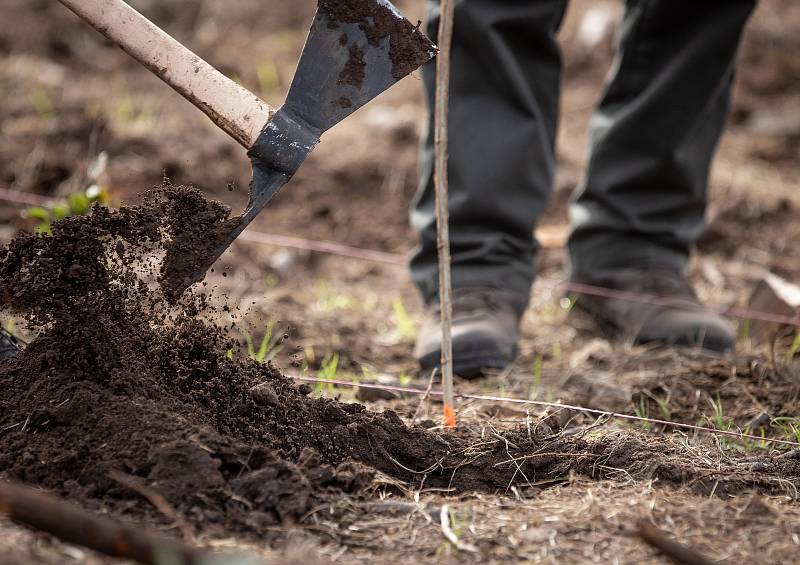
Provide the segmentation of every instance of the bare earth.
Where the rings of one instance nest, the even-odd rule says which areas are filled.
[[[270,529],[269,541],[196,527],[197,538],[212,547],[248,549],[276,562],[454,562],[667,563],[666,558],[635,536],[636,523],[643,517],[721,563],[787,563],[800,556],[800,476],[784,467],[763,467],[794,455],[760,444],[612,422],[588,429],[595,420],[584,413],[551,413],[564,437],[581,436],[592,445],[610,446],[589,472],[579,457],[560,474],[518,488],[454,495],[427,487],[422,477],[404,482],[381,478],[363,492],[328,501],[298,521]],[[87,168],[104,151],[109,163],[98,181],[109,188],[116,202],[138,202],[138,193],[168,177],[174,184],[191,184],[237,208],[246,202],[250,166],[242,150],[183,100],[52,0],[0,0],[0,188],[58,197],[88,186]],[[565,310],[556,282],[566,277],[563,242],[569,193],[579,183],[584,160],[586,125],[611,59],[610,37],[587,48],[578,30],[590,9],[618,13],[621,2],[575,0],[561,34],[566,58],[557,191],[540,224],[546,246],[539,259],[540,273],[524,323],[520,357],[511,369],[478,382],[458,382],[458,391],[552,400],[676,421],[752,431],[767,437],[797,440],[800,435],[800,366],[789,354],[793,336],[757,340],[741,322],[736,354],[720,357],[610,343]],[[800,283],[800,229],[796,220],[800,167],[800,5],[790,0],[773,0],[760,5],[745,39],[731,121],[713,169],[710,223],[690,270],[701,296],[716,306],[743,305],[765,271]],[[257,342],[269,320],[291,336],[271,357],[288,375],[329,371],[338,355],[336,378],[426,387],[429,375],[418,375],[411,355],[412,325],[421,316],[421,305],[403,267],[239,240],[207,279],[243,312]],[[424,114],[419,76],[412,76],[330,132],[290,185],[254,224],[254,231],[328,241],[401,255],[414,246],[406,215],[415,188],[417,146]],[[312,0],[139,1],[130,2],[207,60],[277,106],[287,88],[316,3]],[[0,520],[0,563],[106,563],[108,559]],[[543,415],[538,411],[471,401],[460,406],[463,425],[490,438]],[[379,398],[361,393],[359,398],[372,410],[393,409],[407,422],[438,418],[438,405],[415,398]],[[33,225],[15,204],[0,203],[0,242]],[[446,540],[439,519],[445,504],[461,548]],[[422,0],[397,2],[413,22],[424,17]],[[155,515],[148,526],[177,537],[181,534],[169,519]],[[324,393],[355,402],[351,388]]]

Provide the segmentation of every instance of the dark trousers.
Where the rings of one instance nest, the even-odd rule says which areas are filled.
[[[728,113],[735,53],[745,24],[757,0],[627,0],[613,68],[590,124],[588,169],[569,210],[573,229],[568,243],[573,275],[617,268],[651,266],[684,269],[691,246],[704,227],[710,164]],[[453,287],[486,286],[502,288],[527,296],[534,277],[534,260],[537,248],[532,231],[551,194],[555,168],[554,145],[558,123],[561,61],[556,37],[568,0],[461,0],[456,2],[451,75],[449,197]],[[437,282],[433,174],[433,122],[431,118],[421,160],[421,187],[410,214],[421,241],[411,260],[411,274],[426,301],[437,298]],[[422,69],[429,107],[433,107],[435,61]],[[438,25],[438,3],[431,5],[427,32],[435,38]]]

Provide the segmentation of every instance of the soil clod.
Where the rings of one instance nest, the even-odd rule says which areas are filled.
[[[327,11],[332,22],[357,23],[372,46],[377,47],[387,38],[389,38],[389,53],[392,64],[392,76],[398,80],[406,76],[418,68],[430,58],[430,53],[436,49],[428,38],[410,23],[384,3],[367,0],[319,0],[319,6]],[[353,52],[347,66],[351,67],[354,61]],[[344,75],[349,77],[353,74],[346,69]]]

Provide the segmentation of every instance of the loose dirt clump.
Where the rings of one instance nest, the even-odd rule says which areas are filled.
[[[231,208],[219,202],[207,200],[199,191],[171,191],[168,198],[162,198],[157,207],[163,214],[162,221],[171,234],[170,240],[165,246],[166,254],[160,270],[160,284],[165,296],[172,302],[178,300],[188,286],[195,282],[198,273],[209,267],[209,262],[216,250],[239,223],[239,217],[231,218]]]
[[[349,57],[347,62],[338,79],[338,84],[343,84],[350,85],[358,89],[362,88],[365,77],[365,71],[366,63],[364,59],[364,54],[362,49],[355,45],[349,47]]]

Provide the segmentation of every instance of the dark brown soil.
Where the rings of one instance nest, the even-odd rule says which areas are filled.
[[[388,36],[390,44],[389,53],[393,65],[392,76],[398,80],[411,73],[428,60],[435,47],[427,37],[407,20],[399,16],[386,6],[377,2],[365,0],[319,0],[319,6],[327,11],[332,22],[356,23],[363,30],[370,44],[376,47]]]
[[[202,280],[206,270],[215,259],[214,255],[222,243],[239,222],[239,217],[231,218],[231,208],[219,202],[206,199],[199,191],[176,191],[158,207],[163,214],[162,219],[172,237],[165,246],[166,253],[160,275],[160,283],[166,297],[172,301],[177,300],[187,288],[199,278]]]
[[[796,375],[796,361],[788,363],[782,358],[776,363],[767,362],[757,357],[742,356],[731,360],[710,361],[689,363],[681,370],[650,377],[634,388],[634,404],[641,407],[654,417],[666,417],[676,421],[745,430],[758,436],[762,434],[766,437],[785,437],[786,429],[782,429],[781,422],[793,421],[798,412],[798,400],[800,396],[800,387]]]
[[[424,481],[418,503],[408,494],[377,498],[388,481],[382,475],[361,495],[348,495],[349,462],[338,471],[312,448],[302,457],[291,449],[313,433],[284,414],[303,406],[301,418],[312,419],[330,401],[291,401],[268,431],[245,431],[219,406],[219,419],[204,397],[225,398],[209,384],[187,384],[152,360],[127,370],[143,372],[132,386],[122,368],[102,369],[111,376],[105,383],[79,377],[85,369],[14,369],[21,383],[9,386],[11,370],[0,368],[0,477],[29,474],[32,483],[51,486],[77,504],[161,531],[175,528],[130,487],[108,481],[104,468],[121,469],[143,485],[165,494],[200,532],[200,539],[265,549],[264,562],[288,562],[283,550],[294,544],[298,564],[336,556],[336,563],[457,561],[466,563],[553,562],[663,563],[664,557],[629,534],[631,524],[648,517],[678,540],[721,562],[795,563],[800,527],[797,470],[791,458],[766,458],[761,444],[610,421],[578,439],[573,435],[594,418],[574,414],[565,435],[528,443],[527,430],[507,431],[528,418],[526,411],[494,403],[465,403],[461,417],[466,430],[454,441],[454,456]],[[246,204],[250,165],[244,152],[195,110],[57,2],[0,0],[0,72],[4,103],[0,116],[0,187],[59,198],[87,187],[86,171],[101,151],[108,154],[108,168],[98,184],[109,189],[114,202],[138,203],[137,192],[166,178],[197,187],[239,210]],[[569,327],[548,281],[568,278],[563,250],[553,243],[540,251],[540,273],[521,332],[519,360],[511,372],[457,385],[459,392],[553,399],[632,414],[636,411],[693,424],[715,418],[710,401],[718,403],[731,427],[790,440],[798,408],[800,362],[785,360],[793,337],[781,348],[752,336],[737,343],[738,357],[720,359],[605,343],[588,329]],[[714,305],[743,307],[765,268],[793,282],[800,280],[796,191],[798,184],[798,4],[789,0],[762,2],[742,44],[733,113],[712,172],[711,226],[689,271],[700,295]],[[224,257],[225,279],[218,268],[205,280],[231,304],[245,308],[230,335],[260,337],[266,319],[291,327],[291,345],[275,355],[276,364],[307,363],[312,375],[328,355],[339,354],[342,378],[372,374],[378,382],[409,376],[412,386],[426,388],[428,374],[416,375],[410,337],[394,336],[394,303],[402,302],[414,323],[423,317],[416,293],[404,269],[251,243],[241,238]],[[406,212],[417,183],[417,149],[424,104],[419,81],[411,77],[332,130],[252,229],[403,254],[415,243]],[[233,2],[163,1],[135,3],[151,19],[223,71],[277,106],[291,81],[317,3],[286,0],[237,0]],[[572,2],[560,36],[565,62],[561,131],[558,141],[559,191],[539,222],[566,229],[568,196],[585,171],[586,126],[610,62],[614,32],[590,52],[579,42],[584,16],[622,3]],[[0,563],[60,563],[76,559],[76,550],[0,519]],[[492,429],[515,444],[507,448],[520,465],[514,492],[455,496],[437,489],[464,459],[473,462],[454,471],[457,482],[512,459]],[[119,343],[103,341],[112,331],[101,324],[77,349],[75,365],[114,355]],[[33,228],[19,206],[0,205],[0,238],[7,243],[18,229]],[[395,445],[385,450],[408,469],[425,470],[444,452],[438,441],[423,460]],[[444,540],[438,518],[446,503],[461,541],[478,547],[478,553],[458,551]],[[305,503],[311,507],[301,525],[268,529],[271,543],[248,544],[259,523],[290,521]],[[420,403],[418,398],[366,401],[373,410],[391,407],[408,422]],[[30,426],[37,414],[69,407],[79,416],[64,413],[62,423]],[[424,0],[397,1],[413,24],[424,16]],[[417,489],[423,478],[384,461],[384,467]],[[98,405],[58,404],[85,391]],[[274,63],[277,78],[262,85],[257,70]],[[438,406],[423,402],[421,418],[438,419]],[[277,376],[271,383],[279,399],[291,384]],[[143,355],[156,350],[175,360],[177,353],[136,343]],[[333,424],[317,422],[314,430],[332,437]],[[97,565],[108,562],[86,552],[79,561]],[[332,484],[317,478],[320,469],[333,470]],[[139,278],[155,285],[159,267]],[[259,477],[274,477],[276,488],[268,490]],[[279,424],[293,439],[275,440]],[[541,358],[541,386],[531,380]],[[184,501],[189,479],[200,486]],[[171,322],[152,322],[163,336]],[[186,465],[182,477],[171,466]]]
[[[751,235],[742,230],[742,226],[770,224],[779,226],[794,219],[797,213],[790,201],[785,199],[780,199],[776,202],[760,203],[740,199],[727,205],[714,216],[697,244],[699,249],[732,256],[739,252],[743,244],[748,238],[752,241]]]
[[[364,55],[363,50],[356,45],[349,46],[349,58],[337,81],[340,84],[344,84],[353,86],[358,89],[362,87],[365,76],[365,71],[366,63],[364,60]]]
[[[143,205],[114,212],[96,207],[90,215],[56,223],[53,238],[22,234],[1,252],[0,267],[3,307],[25,315],[38,335],[15,360],[0,367],[3,448],[0,452],[0,473],[74,497],[101,501],[124,509],[131,505],[131,495],[108,476],[113,469],[149,480],[174,505],[198,523],[225,523],[254,528],[298,517],[308,510],[313,496],[335,487],[338,492],[355,490],[369,482],[372,472],[341,460],[331,466],[305,453],[299,441],[290,446],[280,439],[286,422],[278,414],[295,412],[291,404],[305,401],[305,397],[269,365],[228,359],[227,351],[233,348],[221,329],[194,317],[206,308],[203,297],[185,298],[176,310],[164,311],[159,291],[150,289],[146,280],[156,269],[146,261],[160,243],[170,244],[164,220],[172,206],[198,198],[195,190],[169,187],[148,195]]]

